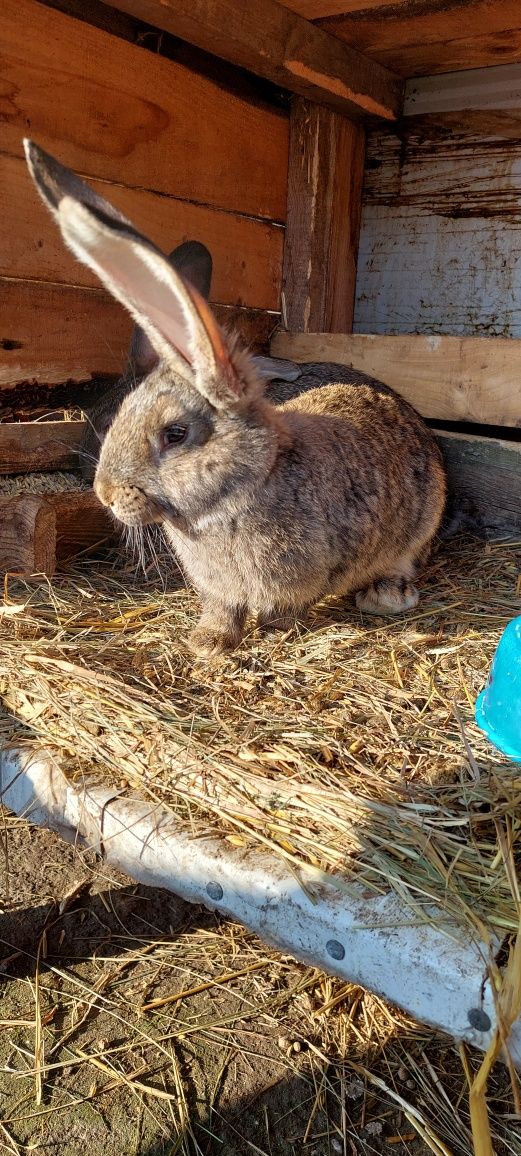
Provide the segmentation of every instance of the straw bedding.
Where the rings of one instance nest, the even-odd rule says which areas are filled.
[[[4,705],[0,735],[4,739],[27,737],[54,749],[70,777],[88,776],[172,809],[198,835],[217,832],[234,845],[262,844],[297,869],[303,861],[333,876],[339,888],[348,888],[355,877],[375,893],[392,887],[420,918],[432,918],[431,902],[440,904],[449,920],[483,936],[512,934],[519,925],[519,894],[516,872],[521,824],[521,766],[506,761],[489,744],[473,722],[473,703],[485,681],[501,629],[519,610],[521,542],[486,543],[461,538],[442,548],[422,578],[420,608],[397,620],[364,618],[347,602],[323,602],[290,634],[267,638],[252,629],[238,652],[211,664],[195,663],[183,642],[199,609],[195,595],[186,589],[165,556],[144,575],[126,553],[67,571],[47,585],[8,581],[1,618],[0,683]]]

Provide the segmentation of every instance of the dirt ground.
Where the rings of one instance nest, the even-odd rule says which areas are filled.
[[[106,869],[94,856],[3,812],[0,930],[0,1149],[9,1152],[41,1151],[49,1156],[80,1156],[85,1150],[110,1156],[215,1156],[243,1156],[250,1152],[266,1156],[368,1156],[372,1154],[467,1156],[471,1151],[465,1084],[456,1050],[447,1040],[414,1026],[369,995],[267,951],[252,934],[159,890],[147,890]],[[501,1071],[491,1091],[491,1106],[502,1134],[502,1120],[511,1120],[512,1107],[508,1081]],[[497,1153],[519,1150],[499,1143]]]
[[[371,997],[269,952],[249,933],[159,890],[146,890],[107,870],[94,856],[64,843],[59,837],[3,813],[0,932],[0,1149],[12,1153],[34,1150],[53,1156],[78,1156],[86,1151],[112,1156],[171,1156],[175,1153],[238,1156],[252,1152],[267,1156],[368,1156],[372,1153],[424,1156],[428,1151],[462,1153],[471,1151],[468,1123],[455,1102],[464,1103],[462,1074],[455,1050],[443,1039],[414,1028]],[[424,1143],[396,1099],[401,1095],[438,1138],[453,1136],[446,1149]],[[435,1070],[441,1073],[442,1095],[429,1092]],[[371,1084],[371,1076],[384,1080],[386,1093]]]

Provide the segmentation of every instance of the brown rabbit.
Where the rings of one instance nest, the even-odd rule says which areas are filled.
[[[285,625],[323,595],[355,594],[359,610],[380,614],[399,613],[417,605],[418,593],[413,583],[416,565],[439,527],[445,503],[445,478],[441,457],[433,437],[416,411],[386,386],[345,367],[313,365],[287,373],[292,380],[271,385],[276,406],[265,398],[262,377],[271,374],[271,363],[259,363],[220,330],[207,303],[154,246],[89,190],[71,174],[27,141],[26,154],[36,185],[57,219],[64,238],[74,253],[94,270],[113,295],[127,307],[160,358],[155,369],[124,398],[103,442],[94,487],[99,499],[128,527],[161,522],[178,560],[202,598],[202,615],[189,640],[195,653],[216,654],[239,644],[249,612],[257,615],[260,622]]]

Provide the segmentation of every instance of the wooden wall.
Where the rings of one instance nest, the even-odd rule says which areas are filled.
[[[360,241],[354,329],[361,333],[417,333],[521,337],[521,63],[500,67],[427,78],[408,82],[404,118],[396,129],[379,129],[368,136],[363,215]]]
[[[60,386],[64,383],[89,383],[101,375],[115,375],[122,369],[131,325],[123,309],[100,289],[94,276],[65,250],[55,225],[37,197],[22,158],[22,137],[26,134],[85,177],[166,251],[186,238],[197,238],[209,245],[214,257],[213,297],[220,320],[233,320],[253,343],[265,343],[278,318],[287,191],[288,119],[285,109],[240,95],[240,85],[226,86],[211,77],[33,0],[3,0],[1,22],[2,94],[0,98],[0,202],[3,208],[0,241],[0,402],[8,406],[11,395],[35,395],[35,385]]]

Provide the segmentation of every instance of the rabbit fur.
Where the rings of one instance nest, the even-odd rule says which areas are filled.
[[[193,652],[207,657],[237,646],[249,615],[254,613],[260,624],[286,627],[322,596],[353,594],[361,612],[398,614],[418,604],[415,573],[441,523],[447,489],[441,455],[432,434],[416,411],[390,388],[348,367],[318,363],[278,368],[270,359],[257,359],[219,328],[202,293],[147,240],[72,174],[28,141],[25,152],[37,187],[59,223],[65,242],[131,313],[153,351],[151,371],[123,397],[103,440],[93,486],[99,499],[124,525],[138,527],[160,522],[182,569],[201,597],[203,614],[189,638]],[[280,374],[266,389],[266,378]]]

